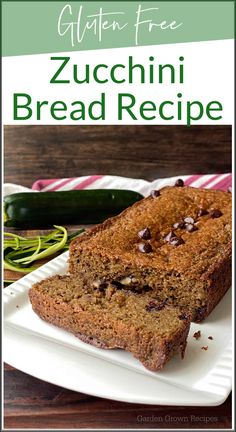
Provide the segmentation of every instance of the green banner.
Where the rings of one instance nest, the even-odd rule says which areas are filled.
[[[188,42],[230,39],[234,37],[234,1],[207,1],[203,2],[199,1],[155,1],[151,2],[125,1],[93,1],[89,2],[77,1],[66,2],[62,1],[2,1],[2,52],[3,56],[60,52],[110,48],[179,43]]]

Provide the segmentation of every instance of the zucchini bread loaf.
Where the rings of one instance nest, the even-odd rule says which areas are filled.
[[[182,181],[178,181],[174,187],[166,187],[159,191],[153,191],[149,197],[140,201],[117,216],[90,230],[80,237],[72,242],[70,249],[69,270],[71,274],[77,275],[84,280],[85,285],[92,286],[96,289],[105,284],[110,284],[117,289],[124,289],[141,294],[148,292],[160,302],[164,301],[187,309],[192,321],[200,322],[209,314],[223,296],[231,284],[231,193],[214,190],[198,189],[184,186]]]
[[[190,324],[189,317],[177,307],[168,306],[165,301],[161,303],[150,297],[149,292],[141,296],[126,290],[118,290],[110,284],[101,285],[96,289],[86,287],[76,275],[54,276],[34,285],[28,292],[33,309],[40,317],[48,322],[71,332],[84,341],[102,348],[122,348],[132,353],[134,357],[140,360],[146,368],[156,371],[162,368],[175,352],[180,351],[183,357]]]

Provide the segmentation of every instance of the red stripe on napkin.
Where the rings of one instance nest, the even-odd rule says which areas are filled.
[[[98,183],[97,187],[103,187],[108,188],[110,181],[114,185],[115,176],[94,175],[92,176],[87,176],[70,178],[58,179],[52,179],[38,180],[33,184],[32,189],[36,191],[40,191],[44,192],[51,191],[60,191],[61,189],[66,190],[84,189],[88,187],[97,181]],[[231,186],[232,180],[232,174],[216,174],[208,175],[194,174],[196,175],[182,176],[186,186],[196,186],[202,188],[206,188],[226,190]],[[170,181],[170,184],[174,184],[176,177],[164,179],[165,181],[165,185],[168,185],[168,181]],[[155,180],[156,186],[158,187],[160,181],[160,187],[162,187],[163,179],[158,180]],[[138,184],[139,180],[133,179],[131,179],[134,185],[137,182],[137,189],[138,191]],[[151,188],[152,182],[145,182],[148,188],[149,183]],[[122,185],[120,176],[117,183]],[[104,179],[105,182],[100,183],[99,179]],[[124,178],[124,182],[128,182],[128,179]],[[134,186],[134,190],[136,187]]]
[[[212,176],[204,182],[201,184],[201,187],[205,188],[207,186],[218,178],[222,176],[220,175],[214,175]]]
[[[191,186],[192,182],[193,183],[200,178],[204,176],[202,175],[193,175],[191,176],[187,179],[186,179],[184,183],[185,183],[186,186]]]
[[[60,183],[55,185],[55,184],[54,180],[51,184],[51,187],[46,189],[48,190],[46,191],[54,191],[59,190],[59,189],[67,184],[68,184],[73,180],[77,178],[69,178],[67,179],[61,179],[61,182]],[[45,190],[45,185],[44,188]]]
[[[232,175],[229,175],[227,176],[223,179],[212,186],[212,189],[217,189],[224,190],[224,191],[228,189],[231,186],[232,182]]]
[[[38,180],[34,182],[32,186],[32,190],[35,190],[40,191],[51,184],[57,181],[62,180],[64,180],[59,178],[57,179],[48,179]]]
[[[83,181],[74,187],[74,189],[78,190],[79,189],[83,189],[89,186],[95,182],[99,179],[103,177],[102,175],[93,175],[95,176],[91,176],[87,179]]]

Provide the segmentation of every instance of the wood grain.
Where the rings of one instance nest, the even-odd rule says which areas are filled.
[[[34,181],[41,178],[71,177],[90,174],[111,174],[139,178],[152,179],[166,176],[199,173],[222,173],[231,171],[231,126],[193,126],[189,128],[184,126],[72,126],[5,126],[4,131],[5,181],[31,186]],[[37,379],[19,371],[6,364],[4,370],[4,428],[41,429],[56,428],[69,429],[93,428],[142,429],[150,428],[173,429],[227,429],[231,428],[231,395],[220,407],[177,407],[130,404],[102,399],[70,391]],[[5,276],[16,281],[22,277],[21,273],[7,272]],[[39,231],[17,231],[21,235],[34,235]],[[70,226],[70,230],[78,228]]]
[[[5,182],[11,182],[30,187],[35,180],[45,178],[71,177],[94,174],[111,174],[150,180],[161,177],[184,174],[229,172],[231,168],[231,126],[225,126],[117,126],[23,126],[5,126],[4,133]]]
[[[6,366],[5,371],[5,428],[12,428],[34,428],[38,429],[47,428],[108,428],[135,428],[139,429],[152,428],[181,428],[185,429],[196,428],[212,428],[222,429],[231,427],[231,418],[230,414],[231,396],[221,407],[177,407],[130,404],[97,398],[77,393],[52,385]]]

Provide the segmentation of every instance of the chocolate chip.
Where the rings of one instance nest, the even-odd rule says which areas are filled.
[[[98,291],[102,291],[101,292],[105,290],[107,288],[108,284],[104,282],[105,283],[102,283],[98,289],[100,290]]]
[[[170,341],[166,341],[164,342],[166,349],[167,353],[169,353],[173,350],[174,344],[174,343]]]
[[[124,285],[123,285],[118,281],[114,280],[111,282],[112,286],[113,286],[118,290],[124,289]]]
[[[199,340],[201,336],[201,331],[200,330],[196,332],[193,334],[193,337],[197,340]]]
[[[152,190],[150,195],[154,198],[161,196],[160,195],[160,191],[158,190]]]
[[[182,238],[175,236],[176,237],[172,237],[169,241],[169,244],[174,246],[178,246],[182,244],[184,244],[184,240]]]
[[[198,212],[198,216],[200,217],[208,214],[208,211],[206,209],[202,208],[200,208]]]
[[[171,230],[164,238],[165,243],[166,242],[170,242],[171,238],[176,237],[175,233],[173,233],[175,232]]]
[[[198,230],[198,228],[194,225],[190,223],[189,224],[185,224],[185,228],[187,232],[192,232]]]
[[[201,349],[207,351],[208,350],[208,346],[202,346]]]
[[[194,224],[195,222],[193,218],[191,217],[185,217],[184,220],[185,223],[190,224]]]
[[[213,340],[213,337],[211,336],[208,337],[209,340]]]
[[[181,179],[177,179],[175,183],[175,186],[178,187],[183,187],[184,185],[184,181]]]
[[[138,248],[140,252],[144,253],[148,253],[152,252],[152,246],[148,243],[140,243],[139,245],[138,243]]]
[[[179,237],[178,238],[172,229],[164,238],[164,241],[167,242],[172,245],[177,246],[184,243],[183,239]]]
[[[150,286],[146,285],[142,286],[144,287],[137,285],[139,286],[135,285],[137,286],[131,286],[130,289],[132,293],[138,295],[148,292],[152,291],[152,288]]]
[[[197,308],[195,312],[194,322],[198,322],[202,321],[203,317],[204,319],[207,312],[207,306],[202,306],[198,308]]]
[[[166,305],[166,301],[158,302],[154,300],[151,300],[145,307],[145,309],[149,312],[154,311],[158,311],[162,310],[165,306]]]
[[[177,229],[181,229],[185,228],[185,222],[183,221],[179,221],[181,222],[177,222],[173,224],[173,228]]]
[[[212,209],[210,212],[210,217],[213,218],[218,218],[222,216],[222,212],[220,210],[216,209]]]
[[[188,316],[187,315],[183,313],[184,314],[182,314],[177,317],[181,320],[188,320]]]
[[[173,228],[178,229],[179,227],[179,222],[173,224]]]
[[[151,234],[149,228],[146,228],[142,229],[142,230],[138,232],[138,236],[142,239],[148,240],[151,239]]]
[[[152,291],[152,288],[150,286],[146,285],[144,285],[142,289],[142,291],[147,292]]]
[[[97,280],[92,283],[93,288],[97,289],[102,292],[103,291],[107,288],[107,283],[103,281],[99,280]]]
[[[227,190],[227,192],[232,193],[232,187],[230,185]]]

